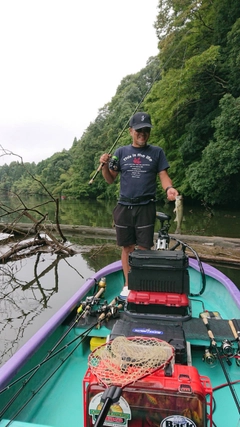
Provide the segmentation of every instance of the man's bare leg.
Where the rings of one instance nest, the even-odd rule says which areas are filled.
[[[129,262],[129,254],[134,251],[135,247],[135,243],[134,245],[126,246],[127,247],[122,247],[122,255],[121,253],[122,266],[125,279],[125,285],[123,286],[128,286],[128,274],[130,269]],[[138,249],[142,250],[146,250],[148,248],[141,247],[143,246],[138,246]]]
[[[129,254],[134,251],[135,245],[134,243],[133,245],[122,247],[122,251],[121,258],[123,271],[125,279],[125,285],[123,286],[128,286],[128,273],[130,269],[129,262]]]

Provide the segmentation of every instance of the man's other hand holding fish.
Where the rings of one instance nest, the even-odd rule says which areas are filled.
[[[173,212],[175,212],[176,216],[174,220],[176,223],[177,221],[177,227],[175,231],[175,234],[181,234],[181,226],[183,218],[183,199],[182,195],[177,195],[175,199],[175,208]]]

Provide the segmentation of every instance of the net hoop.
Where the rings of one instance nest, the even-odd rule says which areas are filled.
[[[144,377],[158,370],[163,369],[174,359],[174,347],[166,342],[154,337],[126,337],[120,336],[112,340],[93,350],[88,359],[88,365],[90,370],[96,377],[99,383],[108,387],[112,385],[123,387]]]

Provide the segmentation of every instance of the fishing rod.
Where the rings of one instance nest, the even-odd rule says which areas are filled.
[[[86,310],[90,309],[88,305],[83,310],[82,303],[78,309],[77,308],[77,313],[76,317],[73,322],[67,330],[48,353],[44,359],[36,366],[26,373],[15,382],[11,384],[11,386],[25,377],[29,374],[31,375],[25,380],[20,388],[15,393],[7,404],[3,409],[0,414],[0,418],[12,404],[17,398],[36,373],[39,371],[40,367],[44,365],[48,361],[58,354],[64,349],[68,347],[72,342],[67,344],[61,349],[54,353],[55,350],[66,337],[74,327],[77,322],[84,316]],[[102,287],[91,299],[93,303],[98,300],[101,295],[105,289]],[[88,333],[94,328],[97,324],[88,329]],[[3,390],[0,391],[0,393],[10,388],[10,385]]]
[[[87,335],[91,332],[91,329],[96,326],[97,322],[90,328],[89,329],[88,334],[83,336],[81,341],[78,343],[76,345],[72,350],[65,358],[61,360],[61,362],[54,370],[45,380],[37,389],[31,392],[31,395],[27,400],[12,417],[10,421],[7,423],[5,427],[8,427],[12,422],[19,414],[28,404],[37,394],[47,383],[55,374],[61,367],[69,358],[76,350],[82,342],[86,339]]]
[[[128,124],[129,122],[127,121],[124,126],[124,127],[118,136],[110,149],[109,148],[108,154],[110,155],[115,147],[117,143],[121,137],[128,126]],[[90,179],[89,184],[89,185],[93,184],[94,181],[96,177],[101,170],[104,165],[104,163],[101,163],[98,168],[95,172],[92,178]],[[140,104],[136,107],[136,108],[134,112],[135,113],[137,109]]]
[[[116,297],[109,304],[104,307],[102,312],[98,318],[98,324],[97,328],[99,328],[104,320],[107,321],[111,318],[115,318],[119,316],[119,310],[123,309],[123,304],[121,303],[117,305],[118,297]]]
[[[59,349],[53,353],[53,349],[49,352],[47,357],[39,363],[25,373],[14,381],[1,390],[0,389],[0,394],[5,392],[15,385],[21,381],[27,376],[39,368],[65,350],[76,341],[81,338],[85,335],[87,336],[95,327],[99,329],[99,328],[104,320],[108,321],[111,317],[116,318],[118,311],[124,307],[121,303],[116,306],[116,302],[118,298],[115,298],[111,303],[106,306],[107,308],[106,312],[99,315],[98,320],[81,334],[74,338],[69,342]],[[72,328],[72,324],[71,327],[67,330],[54,347],[56,348],[68,334]],[[75,320],[73,325],[76,323]],[[0,413],[1,418],[2,413]]]
[[[167,66],[168,63],[174,55],[177,50],[181,44],[182,42],[182,38],[169,56],[165,63],[156,75],[151,84],[141,99],[132,113],[133,116],[137,111],[145,98],[148,94],[152,88],[153,84],[156,82],[160,75],[162,69]],[[129,119],[125,124],[122,130],[109,150],[108,153],[110,155],[115,147],[117,143],[122,136],[124,132],[129,125]],[[95,172],[92,178],[90,179],[89,184],[92,185],[96,177],[101,170],[105,163],[101,163]],[[187,34],[192,30],[190,30],[185,34]]]
[[[152,83],[143,96],[132,113],[133,116],[135,114],[145,98],[150,91],[153,85],[159,77],[161,72],[161,70],[160,70],[155,77]],[[108,155],[110,155],[115,147],[117,143],[122,136],[127,127],[129,127],[129,119],[128,119],[120,133],[111,147],[108,152]],[[92,178],[90,179],[89,184],[91,185],[95,179],[98,174],[101,170],[104,165],[104,163],[101,163],[98,168],[95,172]]]
[[[89,315],[91,311],[91,309],[94,305],[99,303],[101,295],[104,293],[106,284],[105,286],[101,287],[96,294],[90,297],[87,297],[85,301],[81,303],[80,308],[79,306],[78,311],[79,315],[81,312],[81,317],[85,318],[85,317]]]
[[[98,324],[98,322],[96,322],[88,329],[58,350],[54,354],[53,352],[71,330],[73,326],[71,326],[60,340],[56,343],[52,349],[44,359],[37,365],[9,385],[3,389],[0,393],[4,392],[8,390],[17,383],[22,380],[28,375],[31,374],[30,377],[27,378],[5,406],[0,413],[0,420],[4,414],[9,408],[12,404],[17,398],[33,377],[45,363],[49,361],[76,341],[76,340],[81,339],[79,345],[83,342],[83,341],[89,334]]]
[[[68,347],[81,337],[81,339],[68,355],[64,358],[58,366],[45,380],[37,389],[38,390],[33,391],[31,396],[21,407],[14,415],[9,422],[5,427],[8,427],[10,424],[28,404],[35,396],[53,376],[69,358],[79,346],[87,337],[92,330],[96,327],[98,328],[104,320],[109,320],[110,317],[116,317],[116,313],[122,308],[122,304],[119,304],[116,308],[115,306],[117,301],[117,297],[111,301],[111,303],[106,306],[105,312],[100,315],[95,323],[80,335],[75,338],[49,357],[44,359],[41,363],[20,378],[4,390],[6,390],[22,379],[25,376],[35,369],[34,375],[41,366],[55,356]],[[5,406],[1,412],[0,419],[18,396],[15,395],[13,399]],[[24,386],[30,381],[25,382],[20,390],[20,392]],[[30,379],[33,377],[31,375]],[[63,335],[66,336],[66,333]],[[54,347],[56,348],[57,344]],[[72,324],[71,327],[72,330]]]
[[[78,322],[85,314],[85,311],[89,312],[88,311],[90,307],[89,304],[90,298],[91,300],[91,304],[92,304],[97,300],[98,300],[102,293],[104,292],[105,288],[101,287],[98,291],[93,297],[89,297],[88,305],[86,303],[84,307],[82,302],[79,307],[78,307],[76,316],[72,323],[66,331],[60,338],[57,342],[47,354],[45,358],[37,365],[24,374],[15,381],[0,391],[0,394],[8,389],[20,381],[35,370],[37,371],[33,373],[33,375],[26,381],[30,381],[32,377],[38,370],[41,366],[65,349],[81,336],[82,335],[80,335],[72,341],[68,343],[62,347],[57,351],[54,353],[56,349],[66,337]],[[84,332],[86,332],[91,331],[93,327],[91,327]],[[1,417],[1,412],[0,415]]]
[[[138,104],[134,110],[132,114],[133,116],[137,111],[138,109],[145,98],[150,91],[153,85],[159,76],[160,75],[160,71],[159,71],[153,81],[151,85],[143,96]],[[120,138],[121,138],[127,127],[129,127],[129,119],[128,119],[120,133],[111,147],[108,152],[108,155],[110,155],[115,147]],[[90,180],[89,182],[90,186],[94,181],[96,177],[101,170],[104,165],[104,163],[101,163],[98,168],[95,172],[93,176]]]
[[[200,316],[202,319],[207,329],[209,338],[210,338],[211,344],[214,348],[215,348],[217,357],[220,363],[222,369],[227,381],[229,387],[236,405],[239,413],[240,413],[240,403],[238,397],[234,388],[231,381],[223,362],[217,346],[217,344],[213,333],[211,329],[207,318],[205,315],[205,313],[201,313]]]
[[[237,366],[240,366],[240,328],[238,323],[236,319],[231,319],[233,320],[229,320],[229,322],[228,322],[234,336],[237,342],[238,346],[237,356],[236,361]]]
[[[55,352],[53,354],[52,350],[50,355],[43,360],[14,381],[0,391],[0,394],[7,391],[8,390],[15,385],[21,381],[35,370],[36,370],[55,357],[59,354],[66,349],[76,341],[81,338],[86,334],[86,336],[91,332],[94,327],[98,325],[97,321],[95,324],[90,327],[81,334],[76,337]],[[2,412],[1,411],[0,416],[1,417],[2,416]],[[60,341],[61,340],[62,342],[62,339],[58,340]]]
[[[118,298],[116,297],[109,304],[105,304],[103,310],[104,310],[99,316],[96,322],[81,334],[76,337],[68,343],[66,344],[54,353],[53,352],[56,348],[68,334],[75,324],[83,315],[86,310],[82,311],[81,306],[77,309],[83,313],[79,316],[77,316],[73,323],[54,346],[51,351],[45,359],[37,365],[23,375],[4,389],[0,391],[0,393],[6,391],[20,381],[33,372],[33,373],[23,384],[8,403],[3,409],[0,414],[0,419],[7,410],[17,398],[20,394],[20,393],[30,380],[44,364],[50,360],[55,357],[61,352],[66,349],[77,340],[81,339],[79,343],[75,347],[54,372],[47,378],[45,382],[37,391],[33,393],[32,397],[28,400],[14,416],[11,421],[13,420],[45,384],[70,356],[87,337],[91,331],[95,328],[100,328],[101,324],[104,320],[108,321],[111,317],[115,317],[119,314],[119,310],[123,308],[122,304],[116,305]],[[94,297],[99,297],[104,290],[104,288],[101,288]]]

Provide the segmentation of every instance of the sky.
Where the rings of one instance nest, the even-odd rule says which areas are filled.
[[[95,121],[99,111],[115,94],[117,87],[125,76],[136,73],[146,66],[149,57],[158,55],[158,40],[153,26],[156,19],[158,0],[4,0],[0,0],[0,52],[1,56],[0,75],[0,165],[20,159],[4,153],[13,153],[22,157],[24,162],[39,162],[64,149],[70,149],[75,137],[79,140],[90,123]]]

